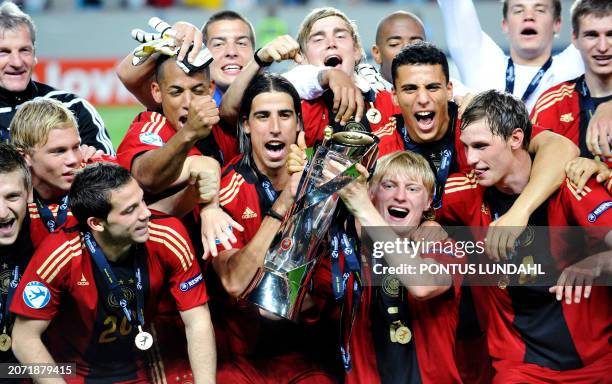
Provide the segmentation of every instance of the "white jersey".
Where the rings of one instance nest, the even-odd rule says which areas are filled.
[[[462,80],[468,88],[480,91],[491,89],[506,90],[506,71],[508,63],[508,57],[502,50],[487,34],[483,32],[472,0],[437,0],[444,18],[447,43],[451,55],[459,71]],[[542,78],[539,84],[525,102],[530,112],[540,95],[549,88],[560,83],[577,77],[584,73],[584,66],[579,51],[571,44],[559,54],[553,56],[552,64]],[[515,81],[513,94],[517,97],[521,98],[540,67],[538,66],[519,65],[515,64]]]

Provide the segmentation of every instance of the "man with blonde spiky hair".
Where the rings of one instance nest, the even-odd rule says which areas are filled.
[[[80,147],[80,139],[75,118],[71,111],[58,101],[50,99],[35,99],[22,105],[11,122],[12,142],[25,159],[32,173],[33,202],[29,204],[32,237],[35,247],[42,242],[47,235],[65,226],[71,226],[76,224],[68,208],[67,195],[75,176],[75,172],[80,168],[83,158]]]

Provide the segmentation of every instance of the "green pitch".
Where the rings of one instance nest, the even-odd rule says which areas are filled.
[[[119,107],[96,107],[96,108],[102,117],[106,127],[109,133],[115,149],[117,149],[127,130],[136,115],[144,110],[144,107],[132,106],[121,106]]]

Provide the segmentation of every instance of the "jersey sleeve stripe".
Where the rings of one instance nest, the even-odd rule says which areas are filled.
[[[244,182],[243,178],[234,190],[231,195],[228,196],[222,200],[219,201],[220,206],[224,206],[230,203],[235,198],[238,193],[240,189],[240,187]]]
[[[566,91],[568,92],[564,93],[559,96],[552,99],[545,104],[540,103],[534,108],[532,123],[536,123],[539,113],[547,109],[566,97],[566,96],[570,95],[571,98],[572,91]]]
[[[164,237],[157,237],[152,233],[156,231],[150,231],[151,234],[149,238],[150,241],[162,244],[178,258],[184,271],[187,271],[191,263],[186,262],[182,254],[173,246],[168,238]]]
[[[459,187],[450,188],[448,189],[444,189],[446,190],[443,192],[448,194],[460,191],[477,188],[478,184],[477,183],[475,184],[471,184]]]
[[[188,241],[179,233],[174,229],[168,226],[160,225],[150,222],[149,224],[151,228],[157,229],[162,233],[172,238],[174,242],[184,250],[186,255],[188,256],[188,260],[193,260],[194,258],[193,254],[191,253]]]
[[[77,250],[70,253],[60,264],[54,271],[46,280],[47,283],[51,283],[52,281],[67,263],[74,257],[75,257],[79,256],[81,252],[78,248]]]
[[[551,100],[553,98],[555,98],[561,95],[567,94],[568,91],[573,92],[575,88],[575,84],[565,84],[561,86],[558,89],[547,94],[545,94],[539,99],[534,108],[535,109]]]
[[[81,246],[79,237],[78,236],[63,244],[47,258],[37,271],[37,274],[43,279],[47,280],[49,275],[55,276],[66,263],[62,263],[62,260],[69,256],[68,260],[74,256],[79,254]],[[48,283],[53,279],[49,277]]]
[[[239,175],[238,173],[234,173],[232,176],[228,185],[220,189],[219,194],[220,198],[228,191],[232,189],[235,184],[237,179]]]

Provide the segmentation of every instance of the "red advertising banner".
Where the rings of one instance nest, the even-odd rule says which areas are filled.
[[[39,59],[34,72],[34,79],[60,89],[69,91],[76,94],[94,104],[107,106],[118,105],[133,105],[139,103],[123,86],[116,75],[115,68],[121,59],[111,59]]]

